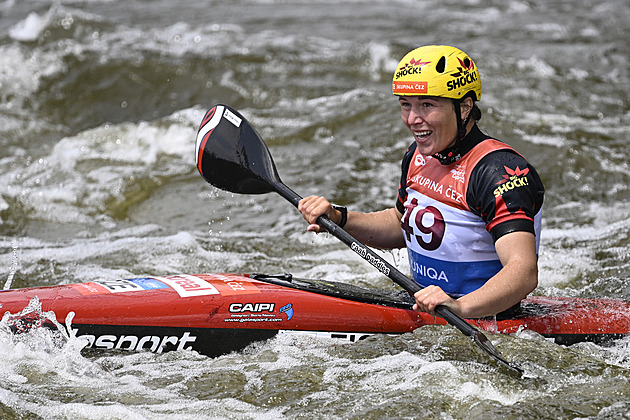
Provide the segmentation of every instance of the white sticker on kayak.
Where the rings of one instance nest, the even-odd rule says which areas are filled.
[[[163,277],[153,277],[156,279],[166,284],[172,288],[182,297],[187,297],[219,294],[219,292],[213,285],[198,277],[190,275],[173,275],[175,276]]]
[[[237,127],[240,127],[242,120],[242,119],[237,116],[232,112],[228,109],[226,108],[224,113],[224,117],[234,125]]]
[[[79,285],[89,288],[89,287],[94,284],[98,285],[104,288],[107,292],[114,293],[136,291],[140,291],[145,290],[141,285],[134,282],[130,280],[124,279],[118,279],[114,280],[103,280],[95,281],[88,283]],[[98,289],[96,290],[90,290],[90,292],[94,294],[99,293]],[[102,290],[100,293],[104,293]]]

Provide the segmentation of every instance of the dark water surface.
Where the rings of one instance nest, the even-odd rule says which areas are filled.
[[[467,0],[427,1],[237,1],[5,0],[0,3],[0,276],[15,288],[163,274],[211,272],[291,272],[295,275],[391,288],[391,283],[332,237],[309,234],[292,206],[277,196],[235,196],[207,185],[194,168],[194,137],[203,113],[215,103],[227,103],[242,111],[266,140],[284,182],[303,195],[319,193],[352,209],[375,210],[394,204],[400,159],[410,139],[399,119],[397,101],[390,93],[391,73],[408,50],[427,43],[453,43],[473,55],[483,76],[482,129],[514,146],[536,166],[547,187],[537,295],[630,298],[630,105],[630,7],[626,0],[570,1]],[[188,352],[161,354],[85,354],[73,340],[61,347],[42,332],[17,339],[0,329],[0,417],[14,419],[368,418],[485,419],[630,418],[630,339],[619,340],[608,347],[585,344],[563,348],[529,332],[492,338],[508,359],[525,361],[527,377],[520,381],[501,371],[454,329],[430,326],[400,337],[376,337],[352,344],[308,337],[283,336],[238,353],[211,359]],[[404,253],[383,254],[407,272]]]

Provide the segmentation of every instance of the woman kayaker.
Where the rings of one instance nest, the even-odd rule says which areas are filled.
[[[539,244],[544,187],[534,167],[509,146],[484,134],[476,125],[482,114],[476,103],[481,97],[481,80],[476,65],[466,53],[454,47],[430,45],[418,48],[408,53],[399,63],[393,76],[393,94],[399,97],[402,120],[414,138],[402,161],[402,173],[397,201],[392,208],[372,213],[348,212],[344,207],[334,206],[324,197],[310,196],[301,200],[298,208],[309,225],[308,230],[318,232],[325,230],[315,223],[319,215],[326,215],[362,242],[375,248],[388,249],[407,247],[413,280],[425,288],[415,294],[415,310],[432,313],[437,305],[445,305],[462,317],[471,318],[493,315],[512,308],[536,288],[538,280],[537,255]]]

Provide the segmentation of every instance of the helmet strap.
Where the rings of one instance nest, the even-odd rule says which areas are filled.
[[[453,99],[453,103],[457,122],[457,138],[454,145],[448,149],[432,155],[439,160],[442,165],[447,165],[455,162],[461,158],[462,154],[459,146],[462,140],[466,135],[466,128],[473,112],[469,112],[463,122],[461,116],[461,107],[462,99]]]
[[[462,122],[461,113],[461,107],[462,99],[453,100],[455,110],[458,132],[456,143],[460,141],[465,137],[466,133],[466,128],[471,117],[472,112],[469,112],[465,119]]]

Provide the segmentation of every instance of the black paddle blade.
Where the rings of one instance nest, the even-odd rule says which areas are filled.
[[[477,345],[481,348],[496,361],[501,365],[521,375],[525,372],[517,365],[513,363],[506,360],[492,344],[488,338],[482,333],[478,331],[473,335],[473,339]]]
[[[216,105],[207,112],[202,121],[196,139],[196,164],[200,173],[206,181],[218,188],[228,191],[243,194],[262,194],[276,191],[275,185],[281,183],[277,170],[265,143],[254,129],[240,113],[227,105]]]
[[[480,348],[500,364],[515,372],[521,374],[524,372],[515,364],[507,361],[493,345],[489,339],[479,330],[475,327],[443,305],[440,305],[435,308],[435,312],[440,316],[446,320],[449,324],[454,326],[458,329],[465,335],[471,337],[476,344]]]

